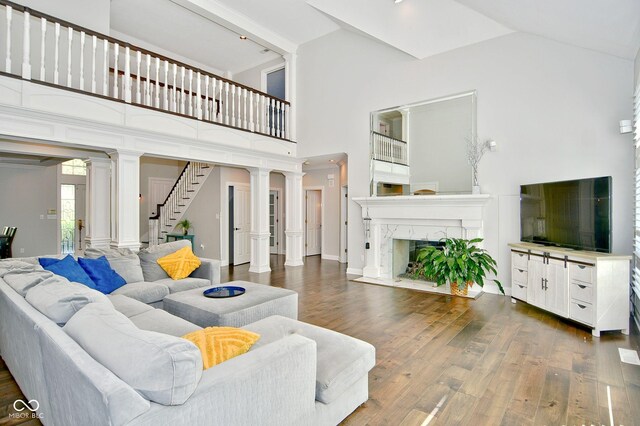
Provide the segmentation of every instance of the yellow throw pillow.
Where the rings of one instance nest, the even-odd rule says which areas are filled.
[[[199,258],[193,254],[191,247],[186,246],[171,254],[157,260],[157,262],[162,268],[172,279],[177,280],[188,277],[191,273],[201,265],[201,262]]]
[[[260,335],[243,329],[232,327],[208,327],[204,329],[192,332],[181,337],[194,343],[200,350],[203,361],[203,367],[205,370],[220,363],[247,352],[251,347],[260,337]]]

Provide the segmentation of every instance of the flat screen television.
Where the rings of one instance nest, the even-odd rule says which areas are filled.
[[[521,185],[520,197],[521,237],[522,241],[582,250],[611,253],[611,200],[612,178],[609,176],[575,180],[544,183]]]

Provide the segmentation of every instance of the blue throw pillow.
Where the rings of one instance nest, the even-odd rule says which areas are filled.
[[[85,271],[71,255],[68,255],[61,260],[46,258],[39,258],[38,261],[43,268],[56,274],[64,277],[73,282],[77,282],[85,285],[92,289],[96,289],[96,285],[94,282]]]
[[[105,294],[108,294],[121,287],[126,284],[125,278],[123,278],[113,270],[105,256],[101,257],[96,259],[80,258],[79,257],[78,262],[82,268],[94,282],[97,290]]]

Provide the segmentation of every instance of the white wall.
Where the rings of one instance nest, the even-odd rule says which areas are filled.
[[[522,33],[516,33],[421,60],[415,60],[389,47],[350,32],[340,30],[301,46],[298,52],[298,146],[300,158],[345,151],[349,154],[349,198],[369,195],[368,148],[369,116],[371,111],[477,89],[478,136],[482,139],[495,139],[498,144],[497,152],[487,154],[480,164],[480,183],[484,192],[493,196],[486,208],[485,232],[487,248],[498,258],[501,278],[506,283],[510,279],[507,242],[519,240],[519,185],[523,183],[608,175],[613,176],[613,249],[619,253],[632,253],[633,153],[631,136],[618,134],[618,120],[629,116],[633,83],[633,62]],[[359,206],[351,201],[349,208],[349,269],[362,269],[364,252],[363,225]]]
[[[0,170],[0,192],[5,196],[0,205],[0,227],[9,226],[14,226],[18,228],[12,245],[13,257],[19,257],[33,256],[58,253],[58,219],[47,219],[48,210],[58,210],[57,166],[43,167],[12,165],[1,165]],[[24,249],[23,254],[19,249]]]
[[[35,10],[92,30],[109,36],[110,24],[110,0],[57,0],[53,1],[49,0],[18,0],[17,3]]]
[[[303,179],[303,188],[316,189],[321,187],[323,191],[323,214],[322,235],[323,239],[322,244],[322,257],[334,260],[338,260],[340,239],[340,186],[341,182],[339,166],[317,170],[306,170]],[[329,182],[328,175],[334,175],[333,186],[329,186]]]

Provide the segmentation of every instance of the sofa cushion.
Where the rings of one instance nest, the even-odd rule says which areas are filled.
[[[127,317],[129,318],[133,316],[138,315],[143,313],[154,309],[154,308],[144,303],[129,297],[123,295],[115,294],[111,294],[107,296],[115,308],[117,310]]]
[[[166,256],[160,258],[156,261],[166,273],[174,280],[178,280],[186,278],[201,265],[201,261],[194,255],[190,246],[186,246]]]
[[[107,249],[87,248],[84,253],[86,258],[91,258],[93,259],[105,256],[109,262],[110,266],[128,283],[145,281],[140,264],[140,258],[134,252],[129,249],[124,248],[120,249]]]
[[[172,278],[168,278],[156,281],[155,283],[165,285],[169,289],[170,293],[174,293],[193,289],[198,288],[207,287],[211,285],[210,281],[206,279],[198,278],[194,278],[189,277],[179,280],[173,280]]]
[[[371,344],[337,332],[280,316],[272,316],[242,327],[261,335],[261,339],[253,346],[252,350],[273,342],[291,334],[298,334],[314,340],[317,344],[316,400],[328,404],[334,401],[347,389],[368,373],[375,364],[375,349]]]
[[[161,309],[152,309],[143,313],[133,316],[129,318],[137,327],[143,330],[158,332],[178,337],[184,336],[184,335],[201,329],[202,328],[183,319],[173,315]]]
[[[160,244],[141,250],[138,254],[140,260],[144,278],[144,281],[149,282],[169,278],[169,276],[160,266],[157,262],[158,259],[173,253],[182,248],[191,245],[190,240],[179,240],[173,242]]]
[[[166,285],[150,282],[138,282],[124,285],[110,294],[119,295],[123,295],[147,304],[161,301],[169,294],[169,290]]]
[[[64,277],[73,282],[77,282],[85,285],[90,288],[96,289],[95,283],[78,263],[71,255],[67,255],[66,257],[60,260],[49,258],[39,258],[39,262],[43,268],[56,274]]]
[[[95,284],[97,290],[105,294],[108,294],[121,287],[126,284],[126,281],[112,269],[105,256],[101,256],[99,259],[78,258],[78,262]]]
[[[82,284],[74,282],[69,282],[66,278],[56,275],[52,276],[27,291],[25,299],[35,308],[54,322],[60,325],[64,325],[75,313],[90,303],[102,303],[111,306],[109,299],[103,294]]]
[[[10,262],[4,261],[0,263],[0,278],[3,278],[7,284],[23,297],[25,297],[28,290],[54,275],[52,272],[44,270],[40,265],[35,265],[17,261],[12,261]]]
[[[202,374],[202,360],[198,348],[192,343],[184,339],[150,331],[141,330],[122,314],[114,309],[103,304],[89,304],[70,319],[63,329],[94,358],[149,400],[165,405],[181,405],[194,393]]]

